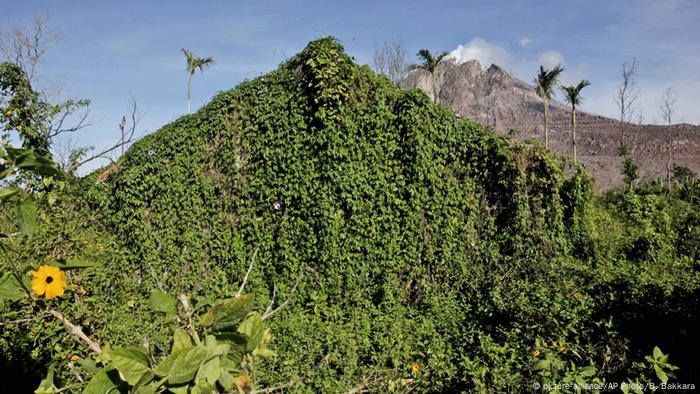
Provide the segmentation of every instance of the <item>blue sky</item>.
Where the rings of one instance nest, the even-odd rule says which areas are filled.
[[[271,70],[315,38],[327,35],[338,37],[358,63],[370,64],[375,44],[401,37],[411,55],[421,48],[452,51],[461,46],[461,55],[478,58],[483,63],[496,62],[520,78],[530,83],[539,65],[561,61],[565,66],[564,83],[573,83],[586,78],[593,84],[584,91],[583,110],[614,117],[617,110],[613,97],[619,78],[619,65],[635,56],[638,60],[639,108],[647,124],[660,121],[656,103],[667,86],[678,94],[677,122],[700,123],[700,0],[446,1],[186,1],[151,2],[143,1],[1,1],[0,31],[15,25],[29,25],[34,14],[48,14],[50,27],[61,32],[63,39],[49,49],[39,72],[41,84],[61,83],[66,97],[92,99],[92,125],[76,138],[79,145],[104,145],[116,137],[119,120],[128,110],[130,98],[134,97],[145,114],[139,126],[139,134],[149,133],[186,112],[186,72],[181,48],[190,48],[197,56],[213,56],[217,65],[194,77],[192,93],[193,109],[201,106],[218,92]]]

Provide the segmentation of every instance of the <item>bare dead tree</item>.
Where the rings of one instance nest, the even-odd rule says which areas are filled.
[[[121,147],[121,152],[122,156],[124,154],[125,146],[124,147],[125,134],[124,132],[126,124],[126,116],[122,116],[119,126],[121,137],[122,146]]]
[[[59,42],[62,38],[60,33],[50,28],[48,22],[48,16],[44,15],[38,15],[34,17],[32,26],[28,28],[17,25],[11,26],[9,30],[0,33],[0,54],[7,60],[21,67],[27,74],[30,82],[35,82],[37,68],[43,59],[45,53],[50,46]]]
[[[50,47],[61,41],[62,37],[61,33],[49,27],[49,19],[47,15],[36,15],[31,25],[27,27],[18,25],[11,26],[9,30],[0,32],[0,61],[7,61],[17,65],[25,72],[29,81],[44,102],[48,104],[37,121],[42,124],[42,128],[45,138],[51,143],[60,134],[75,132],[89,126],[89,100],[81,99],[74,99],[62,100],[61,95],[62,89],[60,85],[39,88],[38,71],[46,53]]]
[[[58,136],[74,133],[90,126],[89,99],[61,99],[62,88],[59,84],[37,90],[41,100],[47,104],[37,120],[45,137],[55,154],[59,157],[61,165],[67,173],[74,174],[79,168],[92,161],[99,159],[107,159],[114,163],[113,155],[121,150],[123,156],[126,147],[134,140],[135,129],[142,115],[137,106],[136,101],[132,98],[130,125],[127,125],[127,117],[123,116],[119,125],[120,139],[112,145],[93,154],[94,147],[77,147],[71,138],[60,142]],[[62,40],[62,34],[50,27],[48,15],[36,15],[33,20],[32,24],[25,27],[16,24],[6,31],[0,33],[0,61],[7,61],[18,65],[26,74],[32,86],[38,84],[40,66],[49,48]]]
[[[625,149],[626,143],[628,124],[632,122],[635,110],[635,103],[640,93],[636,87],[636,77],[638,62],[635,57],[629,62],[622,63],[621,71],[621,81],[616,94],[614,98],[619,110],[620,118],[619,117],[620,146],[621,152]]]
[[[100,159],[104,159],[108,160],[114,165],[116,162],[111,155],[116,152],[121,148],[123,153],[125,148],[135,140],[135,131],[143,115],[139,109],[136,101],[132,97],[131,102],[131,113],[128,122],[125,115],[119,125],[122,136],[120,140],[112,145],[97,152],[89,155],[95,147],[79,148],[72,151],[68,166],[63,169],[68,173],[74,174],[79,168],[92,161]]]
[[[388,77],[393,82],[398,84],[408,76],[408,72],[409,62],[403,39],[399,38],[391,41],[385,41],[380,44],[375,44],[373,59],[373,64],[375,71]]]
[[[659,109],[666,127],[665,137],[667,146],[667,161],[666,165],[667,173],[667,185],[669,193],[670,193],[672,186],[672,163],[673,159],[672,155],[673,147],[673,131],[672,127],[673,117],[675,113],[675,107],[677,100],[677,96],[671,88],[667,88],[664,92],[659,102]]]

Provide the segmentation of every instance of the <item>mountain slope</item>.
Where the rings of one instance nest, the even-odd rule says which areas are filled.
[[[486,125],[501,133],[516,130],[518,139],[536,138],[543,141],[543,104],[532,86],[518,79],[495,64],[485,69],[475,59],[461,64],[449,62],[438,68],[435,79],[439,94],[439,102],[452,108],[456,113]],[[598,186],[604,190],[622,186],[622,178],[620,174],[620,159],[617,153],[620,139],[619,124],[617,120],[577,110],[577,126],[579,159],[591,172]],[[627,125],[629,134],[635,136],[633,155],[639,164],[642,179],[666,177],[666,128],[661,125]],[[673,125],[673,141],[674,164],[688,167],[700,174],[700,127],[686,124]],[[550,137],[551,149],[558,154],[570,154],[570,108],[554,100],[550,106]],[[432,80],[423,74],[414,73],[404,83],[404,87],[417,87],[432,93]]]

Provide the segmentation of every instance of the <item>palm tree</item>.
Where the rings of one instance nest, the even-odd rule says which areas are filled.
[[[189,49],[182,49],[182,51],[186,57],[187,65],[188,78],[187,89],[187,99],[188,113],[192,112],[191,111],[191,102],[190,97],[192,76],[198,68],[201,72],[206,67],[210,66],[215,63],[212,57],[200,58],[196,57]]]
[[[409,70],[422,70],[427,72],[430,74],[431,78],[433,93],[433,99],[437,104],[438,100],[435,78],[435,72],[437,68],[443,61],[448,55],[448,52],[444,51],[439,54],[434,58],[428,49],[422,49],[416,54],[421,60],[422,58],[422,63],[416,64],[409,66]]]
[[[544,105],[544,123],[545,147],[548,148],[548,129],[547,125],[548,119],[548,104],[552,97],[554,87],[558,80],[559,76],[564,69],[558,64],[554,69],[550,70],[546,69],[542,66],[540,66],[539,73],[534,81],[537,95],[543,99]]]
[[[571,117],[572,139],[572,146],[574,162],[575,164],[577,161],[576,138],[576,106],[582,102],[581,92],[583,88],[590,85],[590,82],[586,80],[582,80],[578,85],[573,86],[562,86],[561,89],[566,101],[571,105],[572,109]]]

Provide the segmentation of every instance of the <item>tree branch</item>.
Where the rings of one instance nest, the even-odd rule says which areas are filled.
[[[259,248],[256,248],[251,259],[248,269],[245,275],[242,283],[239,289],[233,298],[237,298],[241,296],[248,279],[249,275],[251,271],[258,252]]]
[[[96,342],[90,339],[82,330],[80,326],[75,325],[66,319],[64,315],[56,310],[51,309],[47,311],[58,320],[62,322],[66,330],[71,334],[75,336],[87,344],[88,348],[99,355],[102,351],[100,345]]]
[[[131,126],[121,139],[118,142],[107,148],[82,160],[78,161],[72,167],[70,172],[75,172],[78,168],[91,161],[100,158],[105,158],[110,159],[106,155],[113,152],[118,149],[131,143],[134,138],[135,129],[141,118],[141,115],[138,109],[136,101],[132,99],[131,122]]]
[[[300,282],[304,275],[300,275],[296,282],[294,286],[289,293],[285,301],[273,310],[272,307],[274,303],[275,299],[276,291],[276,286],[273,287],[273,296],[262,317],[262,320],[266,320],[273,315],[283,308],[288,304],[296,290]]]

